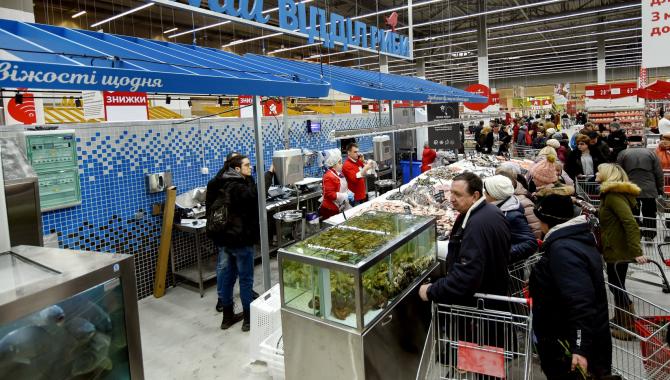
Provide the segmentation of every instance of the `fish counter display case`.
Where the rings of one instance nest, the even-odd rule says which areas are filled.
[[[282,308],[282,321],[286,379],[320,378],[325,379],[361,378],[369,379],[414,378],[418,370],[431,316],[430,303],[421,301],[418,295],[418,287],[437,266],[436,224],[432,217],[369,211],[323,231],[303,241],[279,250],[279,267]]]
[[[142,364],[134,264],[133,257],[129,255],[89,252],[29,246],[18,246],[0,255],[0,377],[14,380],[107,379],[122,380],[129,379],[136,380],[144,378]]]

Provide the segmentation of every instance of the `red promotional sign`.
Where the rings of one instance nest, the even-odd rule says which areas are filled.
[[[272,99],[267,99],[263,104],[263,115],[266,116],[275,116],[280,115],[283,113],[283,109],[282,102],[278,100]]]
[[[492,104],[500,104],[500,95],[496,93],[491,93],[489,97],[489,103]]]
[[[576,101],[568,101],[567,104],[567,113],[570,115],[576,115],[576,111],[577,107]]]
[[[465,89],[465,91],[478,95],[483,96],[489,98],[489,101],[485,103],[474,103],[464,102],[464,106],[469,109],[482,112],[483,110],[491,104],[490,91],[489,87],[482,84],[472,84]]]
[[[585,97],[593,99],[614,99],[632,96],[637,96],[637,83],[633,82],[627,82],[625,83],[621,83],[602,85],[593,85],[585,87]]]
[[[362,105],[362,97],[358,96],[350,96],[350,105]]]
[[[252,105],[253,101],[253,96],[241,95],[239,96],[238,97],[239,107],[249,106]]]
[[[36,109],[35,104],[34,95],[31,93],[22,93],[23,98],[21,104],[17,104],[14,97],[10,98],[7,105],[7,110],[10,116],[17,121],[23,124],[29,125],[37,123]]]
[[[148,102],[147,94],[142,92],[131,92],[109,91],[103,91],[103,97],[105,106],[146,106]]]

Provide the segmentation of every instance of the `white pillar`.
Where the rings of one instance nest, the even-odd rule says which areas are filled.
[[[605,42],[604,37],[600,36],[598,37],[597,56],[597,84],[606,84],[606,63],[605,46]]]
[[[478,16],[478,27],[477,31],[478,37],[478,82],[483,85],[490,86],[489,81],[488,49],[487,32],[487,24],[486,15]],[[479,11],[482,12],[486,11],[486,0],[479,0]]]
[[[268,226],[266,204],[265,182],[264,175],[264,156],[263,137],[261,123],[262,108],[260,102],[261,100],[259,96],[253,96],[253,114],[255,138],[255,147],[257,175],[258,208],[260,228],[260,242],[263,276],[263,284],[266,291],[271,288],[270,260],[269,251]]]
[[[8,227],[8,221],[6,209],[4,186],[3,168],[2,163],[1,152],[2,148],[0,146],[0,253],[6,252],[10,250],[11,246],[10,241],[10,237]]]

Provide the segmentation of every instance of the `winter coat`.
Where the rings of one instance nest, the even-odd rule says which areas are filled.
[[[631,182],[609,182],[601,185],[601,190],[599,212],[600,227],[604,260],[609,263],[624,260],[629,260],[642,255],[640,240],[640,230],[632,211],[637,207],[636,199],[640,193],[640,188]]]
[[[542,239],[542,233],[539,219],[535,215],[533,211],[534,207],[534,204],[529,195],[527,191],[522,185],[518,183],[514,194],[519,200],[521,204],[524,209],[524,215],[530,228],[534,235],[536,239]]]
[[[494,133],[493,131],[486,135],[484,145],[485,149],[485,153],[494,154],[500,154],[508,152],[508,145],[511,140],[511,136],[501,128],[498,134],[499,138],[500,146],[498,150],[494,152],[493,150],[494,146]]]
[[[582,153],[579,149],[575,149],[569,153],[564,169],[569,176],[574,180],[577,176],[585,174],[584,173],[581,161],[581,157]],[[605,158],[601,155],[599,150],[593,149],[589,146],[590,153],[593,161],[594,169],[595,174],[599,165],[607,162]]]
[[[502,212],[509,224],[511,236],[511,246],[509,263],[512,264],[525,260],[530,256],[537,252],[538,244],[534,234],[531,229],[524,215],[524,208],[517,197],[512,196],[497,205]]]
[[[616,162],[619,153],[627,148],[628,142],[624,129],[619,129],[616,131],[610,133],[607,137],[607,144],[612,150],[612,151],[609,157],[609,162]]]
[[[610,154],[611,156],[610,148],[607,143],[603,141],[605,139],[599,138],[597,142],[597,143],[590,147],[591,150],[595,149],[599,152],[600,156],[604,158],[605,162],[609,162]]]
[[[540,149],[546,146],[546,142],[547,138],[545,137],[537,137],[533,139],[532,147],[535,149]]]
[[[509,277],[507,268],[510,249],[510,235],[509,224],[503,214],[496,206],[487,203],[483,197],[475,203],[465,215],[459,215],[450,236],[447,259],[447,275],[439,279],[429,288],[428,295],[429,299],[436,302],[453,304],[470,305],[474,303],[473,295],[477,292],[491,294],[508,295]]]
[[[570,373],[571,354],[578,354],[587,358],[589,372],[600,375],[609,373],[611,365],[611,339],[609,325],[608,306],[604,280],[602,259],[596,248],[594,237],[584,216],[579,216],[567,222],[554,227],[547,234],[543,244],[544,252],[539,262],[533,267],[529,282],[530,294],[533,300],[533,330],[537,340],[538,351],[543,371],[550,377],[557,377]],[[567,347],[568,352],[562,347],[561,342]]]
[[[522,146],[528,145],[526,143],[526,134],[528,133],[527,129],[519,129],[517,139],[515,140],[517,145]]]
[[[659,195],[664,195],[664,181],[663,172],[658,158],[655,153],[648,149],[644,148],[630,148],[620,153],[617,159],[617,163],[625,170],[628,175],[630,181],[638,186],[642,190],[638,198],[655,198]]]
[[[258,241],[260,236],[258,214],[258,195],[255,182],[252,177],[245,177],[231,168],[221,176],[221,181],[220,196],[226,196],[229,200],[227,229],[220,241],[222,246],[234,248],[252,246]]]

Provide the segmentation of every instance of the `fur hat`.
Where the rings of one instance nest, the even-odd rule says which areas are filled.
[[[512,181],[508,177],[501,175],[494,175],[496,176],[489,177],[484,180],[484,188],[485,192],[495,199],[498,200],[504,200],[514,194],[514,189]]]
[[[541,221],[551,226],[554,226],[566,222],[575,217],[575,213],[571,197],[569,196],[554,194],[552,194],[540,199],[535,206],[533,211],[536,217]]]
[[[546,145],[555,148],[553,149],[558,149],[560,146],[560,142],[557,140],[553,138],[547,140]]]
[[[531,170],[531,174],[533,181],[538,188],[553,184],[557,182],[558,178],[555,165],[556,157],[555,155],[549,154],[546,158],[542,160],[535,164]]]

